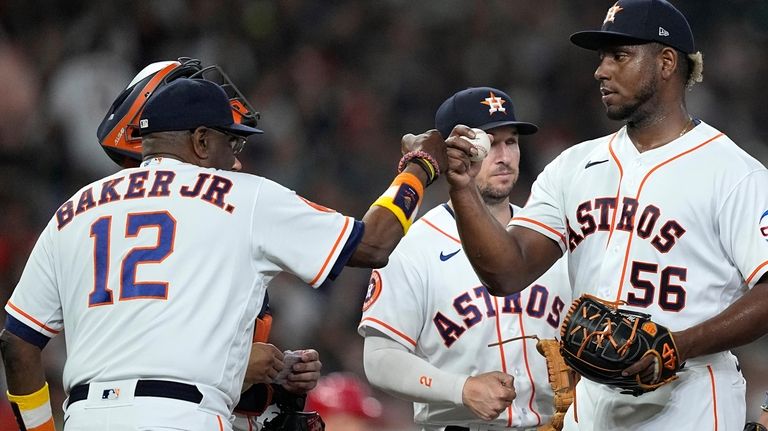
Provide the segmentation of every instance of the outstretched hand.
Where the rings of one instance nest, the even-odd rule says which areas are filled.
[[[320,377],[321,373],[322,364],[319,359],[319,355],[317,351],[313,349],[300,350],[300,357],[298,362],[293,365],[290,372],[287,376],[283,387],[288,391],[295,394],[304,394],[315,388]]]
[[[463,404],[479,418],[487,421],[492,420],[499,416],[505,409],[509,407],[516,396],[516,394],[513,384],[514,380],[512,376],[498,371],[494,371],[469,377],[466,381],[463,389],[462,396]]]
[[[253,343],[244,382],[244,388],[254,384],[265,383],[270,383],[284,367],[283,360],[285,355],[278,348],[271,344],[267,343],[257,342]]]

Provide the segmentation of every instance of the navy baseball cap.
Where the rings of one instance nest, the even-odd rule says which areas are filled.
[[[448,137],[455,126],[461,124],[486,131],[494,128],[508,125],[515,126],[520,135],[529,135],[538,132],[538,127],[532,123],[516,121],[513,104],[510,97],[502,91],[491,87],[475,87],[463,90],[456,93],[441,104],[436,113],[435,120],[435,127],[444,138]]]
[[[592,50],[597,50],[607,46],[620,45],[632,45],[656,42],[672,47],[687,54],[696,53],[693,35],[688,22],[683,14],[666,0],[618,0],[608,11],[602,25],[601,30],[582,31],[570,35],[571,42],[580,47]]]
[[[214,128],[229,132],[244,137],[263,132],[262,130],[236,123],[233,116],[232,109],[229,99],[221,86],[211,81],[200,79],[179,78],[171,82],[151,96],[147,102],[141,115],[140,123],[140,132],[141,136],[156,132],[190,130],[202,126]]]

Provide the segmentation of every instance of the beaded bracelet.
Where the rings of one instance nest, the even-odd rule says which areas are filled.
[[[400,174],[404,170],[408,163],[412,161],[417,163],[425,172],[427,175],[427,186],[434,182],[439,176],[441,172],[438,164],[435,158],[425,151],[418,150],[406,153],[400,160],[398,167],[398,171]]]

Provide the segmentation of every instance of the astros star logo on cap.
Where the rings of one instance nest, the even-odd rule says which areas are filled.
[[[605,24],[609,22],[614,22],[615,18],[615,14],[623,10],[618,4],[618,2],[616,2],[612,7],[608,9],[606,16],[604,20],[603,24]]]
[[[496,96],[493,92],[489,92],[489,97],[480,102],[482,104],[489,105],[489,114],[493,114],[495,112],[499,112],[506,113],[506,108],[503,107],[505,100]]]

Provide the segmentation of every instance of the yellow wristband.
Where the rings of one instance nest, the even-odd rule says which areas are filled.
[[[385,208],[392,212],[398,220],[403,228],[405,235],[417,216],[418,211],[423,195],[423,186],[421,182],[415,175],[408,173],[400,173],[394,180],[385,193],[374,202],[371,206],[380,206]]]
[[[14,395],[7,391],[7,396],[14,409],[14,413],[19,421],[25,425],[27,431],[55,431],[50,400],[49,387],[47,381],[42,388],[32,394],[24,395]]]

